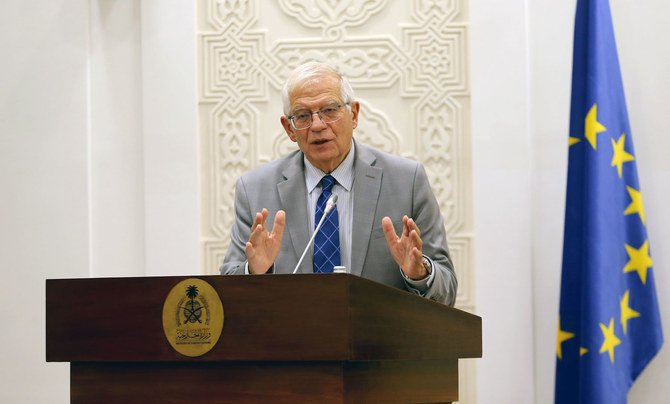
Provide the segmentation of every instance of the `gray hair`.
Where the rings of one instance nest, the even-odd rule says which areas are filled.
[[[313,61],[298,66],[289,76],[282,90],[282,94],[283,112],[287,117],[290,113],[290,106],[289,93],[298,86],[316,77],[323,76],[331,76],[337,78],[340,82],[340,94],[343,103],[350,108],[350,104],[354,101],[354,92],[348,80],[333,67],[325,63]]]

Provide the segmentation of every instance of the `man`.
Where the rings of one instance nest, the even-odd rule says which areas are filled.
[[[237,182],[235,201],[236,220],[231,231],[231,243],[221,269],[222,274],[292,273],[322,214],[327,197],[332,193],[338,196],[337,206],[327,217],[315,240],[314,252],[310,251],[297,269],[301,273],[332,272],[334,265],[344,265],[350,273],[415,293],[448,305],[454,305],[457,283],[447,246],[442,217],[423,168],[419,163],[375,150],[353,140],[353,131],[357,126],[360,107],[347,80],[327,64],[312,62],[300,66],[290,75],[283,89],[284,115],[280,121],[289,138],[298,145],[299,150],[243,175]],[[268,227],[268,217],[272,217],[273,227]]]

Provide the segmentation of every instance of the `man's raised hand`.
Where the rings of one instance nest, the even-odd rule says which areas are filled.
[[[276,212],[271,234],[267,229],[266,223],[268,215],[268,210],[263,207],[263,211],[257,213],[251,228],[251,233],[245,247],[245,252],[247,257],[249,273],[258,274],[267,273],[272,266],[281,248],[284,227],[285,225],[285,213],[282,209]]]

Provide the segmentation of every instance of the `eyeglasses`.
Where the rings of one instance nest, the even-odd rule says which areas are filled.
[[[313,116],[316,114],[319,118],[325,124],[331,123],[337,121],[342,118],[344,105],[335,103],[327,105],[319,110],[314,112],[307,110],[301,110],[297,111],[292,115],[287,117],[291,123],[294,130],[302,130],[311,127],[313,120]]]

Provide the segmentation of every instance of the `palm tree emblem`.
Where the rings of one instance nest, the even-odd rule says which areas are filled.
[[[194,322],[202,323],[201,319],[203,306],[200,303],[196,298],[199,294],[197,286],[192,285],[188,286],[185,294],[189,299],[182,308],[185,319],[185,323],[196,323]]]

